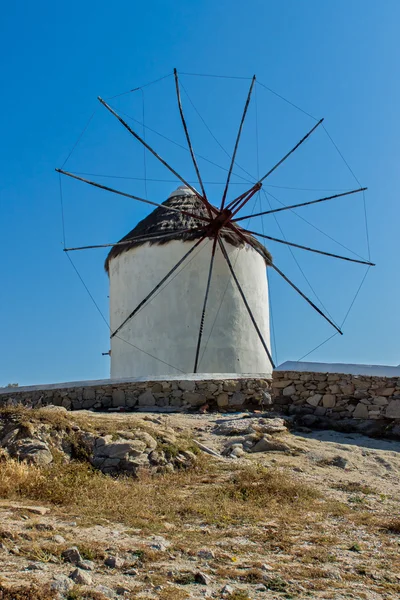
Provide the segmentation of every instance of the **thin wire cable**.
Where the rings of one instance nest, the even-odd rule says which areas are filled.
[[[311,118],[316,121],[318,121],[318,119],[306,111],[289,100],[273,90],[261,82],[257,80],[258,84],[263,87],[271,93],[279,98],[285,102],[298,110],[307,116]]]
[[[343,325],[347,319],[352,308],[366,279],[366,278],[371,267],[368,267],[364,275],[355,295],[351,304],[345,316],[341,325],[342,328],[343,326]]]
[[[65,224],[64,210],[63,197],[62,184],[61,175],[59,172],[59,185],[60,203],[61,213],[62,229],[63,245],[63,249],[65,249],[66,245]]]
[[[328,234],[306,219],[293,209],[289,210],[294,214],[300,219],[309,225],[329,239],[348,251],[356,256],[364,261],[364,257],[358,254],[353,250],[349,248]],[[268,192],[268,195],[278,202],[282,206],[286,207],[287,205],[280,200],[270,192]],[[266,195],[267,191],[263,190]]]
[[[145,126],[147,130],[148,130],[162,138],[187,152],[191,152],[186,147],[162,134],[148,126]],[[228,169],[224,167],[197,153],[197,158],[199,158],[228,173]],[[143,126],[143,123],[126,113],[120,110],[120,114],[140,125]],[[254,180],[250,180],[236,173],[231,173],[239,178],[248,183],[254,183]]]
[[[269,187],[273,188],[297,191],[308,191],[331,192],[336,192],[345,191],[347,188],[310,188],[282,186],[269,184],[266,184],[262,187]],[[75,171],[71,171],[71,173],[82,175],[106,178],[124,179],[129,180],[143,181],[146,178],[142,177],[124,176],[105,174],[91,173]],[[146,177],[147,181],[150,182],[175,183],[176,179],[168,179],[150,178]],[[204,183],[208,185],[223,185],[225,181],[205,181]],[[231,182],[230,185],[245,185],[243,182]],[[194,184],[198,183],[197,180],[188,180],[189,183]]]
[[[147,154],[146,149],[147,148],[143,147],[143,153],[144,175],[144,184],[145,196],[146,200],[148,198],[147,183],[147,169],[146,158]],[[143,138],[146,143],[145,115],[145,102],[143,89],[141,87],[140,91],[142,96],[142,110],[143,132]]]
[[[357,183],[361,186],[359,179],[357,177],[337,145],[323,124],[323,129],[336,150],[351,174]],[[365,230],[367,245],[368,256],[370,260],[370,248],[369,231],[367,215],[365,195],[363,191],[364,218],[365,222]]]
[[[245,80],[250,80],[253,78],[251,77],[230,76],[224,75],[204,74],[195,73],[181,72],[182,75],[191,76],[205,77],[216,78],[228,79]]]
[[[105,323],[111,333],[111,328],[107,320],[104,315],[90,291],[77,268],[68,253],[66,255],[77,275],[96,308],[102,319]],[[182,370],[143,350],[132,343],[117,335],[116,337],[120,340],[133,347],[141,352],[158,361],[182,373],[185,373]]]
[[[66,158],[61,168],[65,168],[64,167],[74,151],[80,142],[82,138],[89,126],[98,108],[96,108],[93,112],[82,131],[81,132],[72,148]]]
[[[257,88],[256,86],[254,95],[255,101],[255,125],[256,147],[256,158],[257,180],[259,180],[260,175],[259,152],[259,137],[258,114],[258,97]],[[274,350],[273,354],[275,363],[279,364],[278,360],[278,356],[275,332],[274,313],[273,315],[272,297],[271,288],[268,284],[269,306],[270,320],[271,324],[272,334],[272,343]],[[260,209],[260,212],[262,212],[262,205],[261,194],[258,190],[257,196]],[[264,225],[264,216],[261,216],[261,221],[262,233],[265,234]],[[255,209],[256,203],[254,205],[252,215]],[[250,218],[247,222],[246,229],[247,229]],[[267,279],[268,282],[268,276]]]
[[[290,253],[297,266],[315,297],[324,310],[335,324],[337,324],[335,320],[332,316],[319,297],[313,287],[311,283],[305,274],[296,257],[291,247],[287,246]],[[276,223],[285,241],[288,241],[279,222],[275,213],[272,213]],[[268,197],[268,193],[264,190],[263,190],[268,202],[269,206],[271,207],[270,201]]]
[[[223,151],[228,157],[230,159],[233,157],[219,141],[214,134],[196,107],[182,83],[181,82],[181,86],[185,93],[190,103],[195,111],[210,134],[214,140]],[[236,166],[238,167],[252,179],[255,179],[252,175],[237,162],[235,162]]]
[[[344,157],[342,153],[336,144],[324,125],[322,125],[325,132],[328,137],[345,164],[357,183],[362,187],[360,182],[359,180],[352,169],[349,164]]]
[[[110,97],[105,98],[109,100],[134,92],[150,86],[154,84],[171,76],[172,76],[172,72],[170,73],[165,75],[150,82],[138,87],[132,89],[125,92],[120,93]]]
[[[325,344],[334,337],[338,335],[338,332],[335,332],[334,334],[329,337],[324,341],[318,345],[310,351],[297,360],[296,362],[300,362],[301,361],[306,357]]]

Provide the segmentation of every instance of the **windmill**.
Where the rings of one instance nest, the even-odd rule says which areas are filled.
[[[268,312],[268,287],[265,267],[273,270],[342,336],[342,329],[282,271],[259,239],[268,240],[340,260],[372,266],[370,261],[331,253],[270,236],[241,226],[242,221],[328,201],[366,191],[363,187],[300,203],[250,214],[242,213],[250,201],[261,189],[264,182],[324,123],[322,118],[281,158],[241,194],[228,200],[232,175],[243,129],[256,81],[255,75],[251,81],[239,126],[220,202],[211,202],[199,168],[182,105],[179,76],[175,68],[174,73],[177,104],[188,148],[199,185],[199,191],[136,132],[120,114],[103,99],[98,98],[102,106],[118,120],[122,127],[183,184],[162,204],[109,187],[63,169],[56,169],[59,173],[96,188],[157,208],[117,243],[65,248],[65,252],[112,246],[106,262],[106,269],[110,277],[110,300],[111,376],[117,378],[138,375],[163,374],[167,372],[256,373],[269,374],[274,366],[270,348]],[[200,252],[206,245],[208,251],[200,256]],[[163,303],[162,294],[169,294]]]

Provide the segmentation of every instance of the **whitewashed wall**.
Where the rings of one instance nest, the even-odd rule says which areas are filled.
[[[117,378],[154,375],[193,373],[198,333],[211,253],[212,241],[207,239],[189,258],[191,262],[167,285],[162,290],[158,295],[121,329],[118,336],[126,341],[113,337],[111,345],[111,378]],[[201,356],[198,372],[207,373],[271,373],[271,366],[219,248],[217,249],[204,329]],[[144,245],[119,255],[110,261],[110,323],[113,332],[195,242],[172,241],[164,245]],[[261,256],[250,247],[236,248],[225,242],[226,249],[258,325],[266,342],[270,348],[268,288],[265,262]],[[168,364],[152,358],[149,353]]]

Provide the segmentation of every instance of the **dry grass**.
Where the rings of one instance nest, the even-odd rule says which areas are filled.
[[[297,519],[313,506],[318,510],[320,497],[315,490],[277,471],[258,468],[236,469],[232,477],[230,470],[219,472],[219,477],[211,477],[204,483],[204,473],[217,475],[217,466],[207,459],[202,459],[196,469],[153,478],[145,475],[137,481],[127,478],[111,478],[100,473],[84,463],[77,462],[41,468],[10,460],[0,464],[0,497],[14,500],[21,499],[51,504],[72,509],[82,516],[95,519],[104,518],[122,522],[130,526],[146,528],[160,526],[166,520],[180,524],[183,520],[193,522],[200,520],[204,523],[222,525],[247,522],[254,523],[264,519],[267,506],[269,513]],[[77,494],[71,495],[71,489],[77,490]]]

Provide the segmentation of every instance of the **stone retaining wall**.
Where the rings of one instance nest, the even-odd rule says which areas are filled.
[[[272,382],[260,377],[244,376],[240,379],[227,375],[217,379],[210,376],[189,376],[185,379],[171,378],[167,380],[109,380],[18,388],[0,388],[0,407],[13,402],[36,406],[52,404],[74,410],[83,409],[114,409],[125,408],[132,410],[150,409],[164,411],[177,411],[200,407],[207,404],[210,410],[240,411],[246,408],[273,408],[286,413],[298,415],[311,415],[335,421],[352,419],[369,420],[400,420],[400,378],[389,378],[372,376],[275,371]],[[272,393],[272,407],[270,397]]]
[[[275,371],[273,375],[273,398],[275,406],[287,409],[290,414],[296,414],[300,415],[311,414],[331,420],[350,419],[380,420],[385,419],[400,419],[400,378],[395,377],[391,378],[371,376],[325,373]]]
[[[241,378],[202,379],[191,376],[184,380],[172,379],[168,380],[140,381],[135,380],[87,382],[80,384],[65,384],[26,388],[0,388],[0,406],[16,403],[33,406],[41,406],[51,404],[73,410],[86,409],[113,409],[126,408],[132,410],[148,409],[164,411],[172,411],[187,410],[208,404],[210,410],[225,409],[231,411],[271,404],[268,391],[271,387],[271,382],[265,379],[245,377]]]

